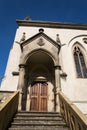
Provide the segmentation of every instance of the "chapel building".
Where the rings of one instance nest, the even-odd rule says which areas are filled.
[[[28,111],[45,111],[50,112],[59,111],[59,107],[58,92],[61,91],[65,94],[67,98],[69,98],[86,116],[87,112],[87,25],[80,24],[64,23],[53,22],[43,21],[34,21],[28,18],[23,19],[25,20],[17,20],[18,27],[16,33],[14,40],[13,45],[10,51],[8,61],[4,78],[3,78],[1,86],[0,91],[10,91],[8,92],[19,90],[22,94],[21,101],[22,99],[21,104],[18,109],[20,109]]]

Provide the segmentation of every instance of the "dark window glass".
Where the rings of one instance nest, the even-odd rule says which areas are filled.
[[[78,78],[86,78],[87,76],[87,70],[84,57],[79,47],[75,47],[74,50],[74,57],[76,68]]]
[[[80,79],[82,76],[81,70],[79,62],[77,53],[74,53],[74,57],[76,68],[77,74]]]
[[[82,53],[80,53],[79,56],[80,56],[80,60],[82,69],[84,79],[86,76],[87,78],[87,71],[84,58]]]

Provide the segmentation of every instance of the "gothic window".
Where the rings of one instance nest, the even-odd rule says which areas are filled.
[[[73,52],[75,64],[76,68],[77,76],[79,78],[87,78],[87,68],[85,58],[82,51],[79,46],[75,46],[74,48],[74,52]]]

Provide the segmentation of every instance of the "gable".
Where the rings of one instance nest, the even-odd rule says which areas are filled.
[[[60,49],[60,45],[51,38],[44,33],[43,32],[39,32],[39,33],[33,36],[25,41],[21,43],[21,47],[24,51],[24,48],[28,47],[28,49],[31,45],[32,47],[36,46],[40,47],[45,46],[49,47],[50,46],[54,46],[54,48],[57,47],[55,48]]]

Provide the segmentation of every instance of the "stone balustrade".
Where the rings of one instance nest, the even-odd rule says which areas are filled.
[[[70,101],[69,100],[62,92],[57,93],[59,94],[60,107],[60,111],[64,118],[66,122],[70,127],[70,130],[87,130],[87,118],[74,104]]]
[[[0,130],[6,130],[12,119],[12,118],[17,111],[18,109],[19,93],[19,92],[17,91],[13,93],[8,96],[4,102],[0,103]]]

